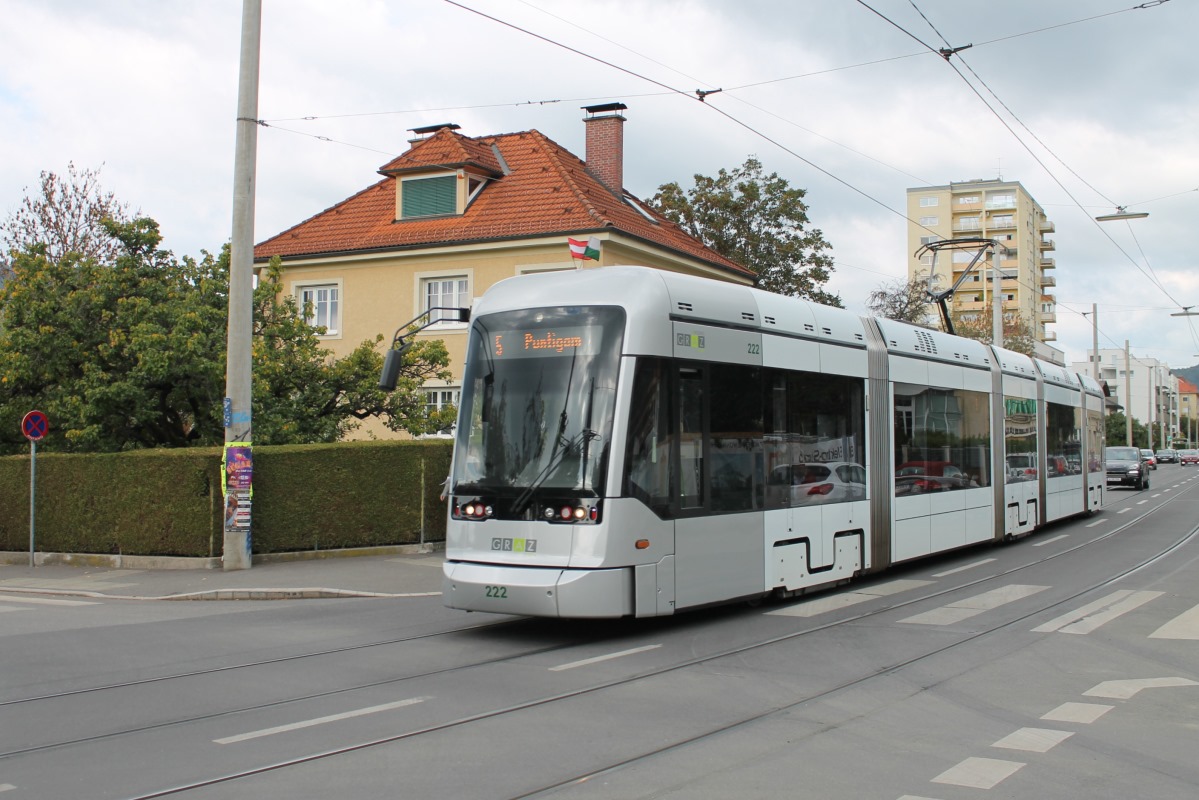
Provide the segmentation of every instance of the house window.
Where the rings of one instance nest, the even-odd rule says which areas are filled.
[[[939,204],[939,197],[921,197],[919,204],[921,208],[932,207],[937,207]]]
[[[439,307],[446,308],[458,308],[469,307],[471,303],[468,278],[460,276],[425,279],[424,284],[424,300],[423,311]],[[431,321],[444,324],[458,323],[458,317],[451,311],[433,311],[430,317]]]
[[[429,389],[425,391],[426,403],[426,411],[431,414],[444,409],[457,406],[459,402],[460,388],[447,387],[445,388]]]
[[[939,224],[939,216],[921,216],[920,219],[920,224],[923,226],[935,226]]]
[[[300,287],[299,294],[301,312],[306,323],[312,326],[324,328],[324,335],[333,335],[340,334],[340,314],[339,287],[335,285],[312,285]]]
[[[960,196],[958,199],[958,205],[975,205],[979,203],[980,199],[979,195],[971,195],[967,196]]]
[[[457,213],[457,176],[452,174],[429,177],[404,179],[401,186],[401,218],[406,219],[431,216],[450,215]]]

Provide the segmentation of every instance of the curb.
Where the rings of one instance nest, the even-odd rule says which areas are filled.
[[[97,599],[151,601],[163,600],[178,601],[235,600],[275,600],[353,598],[408,598],[441,596],[442,592],[385,593],[327,588],[299,588],[281,589],[275,588],[219,589],[159,596],[109,594],[82,590],[66,590],[26,587],[0,587],[0,598],[7,594],[31,594],[64,597],[83,597]]]
[[[192,557],[79,553],[34,552],[34,566],[85,566],[121,569],[160,570],[189,569],[222,569],[222,557]],[[444,551],[444,541],[431,543],[258,554],[252,556],[252,564],[282,563],[333,558],[391,555],[416,555]],[[0,565],[28,565],[29,552],[0,551]]]

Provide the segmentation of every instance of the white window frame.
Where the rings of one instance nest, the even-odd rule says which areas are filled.
[[[321,313],[319,308],[320,302],[317,298],[313,298],[313,313],[310,317],[306,312],[307,294],[325,290],[332,290],[335,294],[331,301],[333,306],[332,313],[332,324],[325,325],[326,333],[318,335],[323,339],[340,339],[343,335],[345,315],[344,300],[344,293],[341,279],[314,279],[293,281],[291,295],[296,298],[300,313],[307,324],[317,327]],[[324,302],[331,302],[327,297]]]
[[[919,198],[919,207],[924,208],[935,207],[939,206],[939,198],[935,196],[925,196]]]
[[[924,226],[934,226],[939,225],[939,216],[921,216],[920,219],[920,224]]]
[[[472,291],[474,283],[473,270],[430,273],[418,273],[415,277],[415,285],[416,315],[421,315],[431,307],[441,306],[456,307],[470,307],[473,303]],[[447,318],[451,312],[437,312],[435,316],[430,318],[432,322],[431,328],[443,329],[465,329],[469,323],[460,322],[457,318]],[[431,302],[429,293],[431,285],[453,283],[454,285],[447,296],[445,286],[438,286],[438,297],[436,302]]]

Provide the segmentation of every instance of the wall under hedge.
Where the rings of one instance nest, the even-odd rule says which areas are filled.
[[[366,442],[254,448],[252,552],[270,553],[443,541],[445,532],[445,504],[438,496],[449,469],[451,444],[443,440]],[[37,454],[35,548],[39,552],[218,557],[223,545],[219,448],[145,450],[118,454]],[[0,457],[0,551],[29,551],[29,456]]]

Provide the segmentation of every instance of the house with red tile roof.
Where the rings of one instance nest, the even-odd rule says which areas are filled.
[[[339,203],[255,246],[255,262],[259,267],[278,255],[283,262],[283,287],[310,310],[310,321],[327,328],[324,345],[340,356],[381,332],[388,340],[398,327],[430,308],[468,306],[492,284],[509,277],[538,271],[603,268],[615,264],[634,264],[752,285],[752,271],[712,250],[623,188],[624,104],[614,103],[585,108],[586,155],[582,160],[537,130],[477,137],[464,136],[452,123],[416,128],[408,150],[379,169],[382,179]],[[456,404],[467,325],[446,319],[420,334],[445,340],[456,381],[427,388],[430,405]],[[599,252],[584,260],[572,254],[568,239],[587,242]]]

